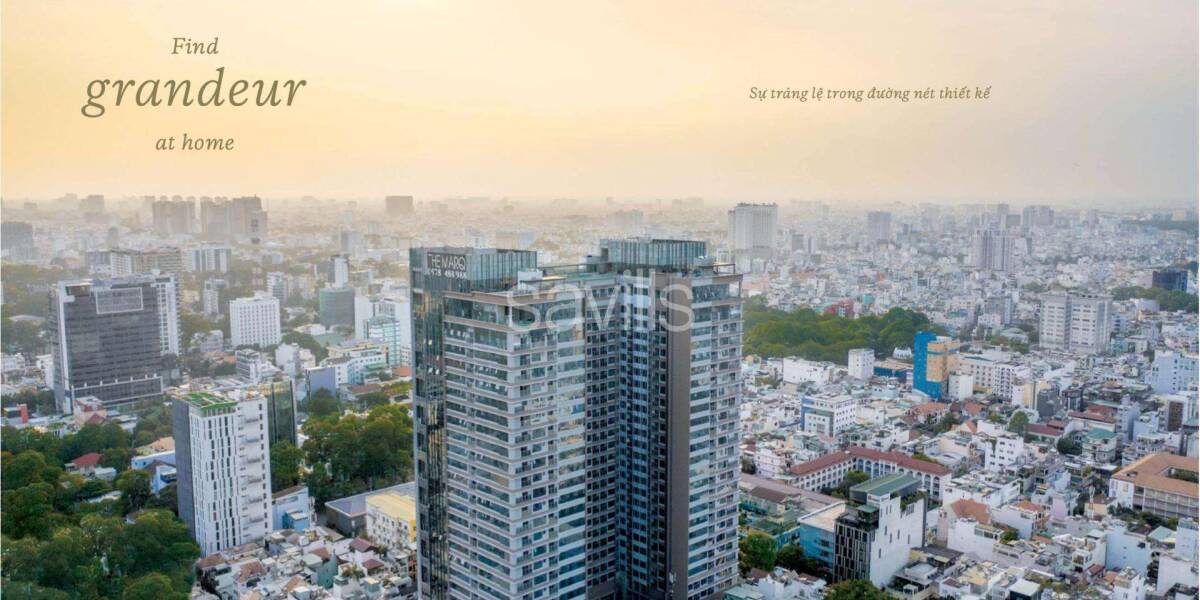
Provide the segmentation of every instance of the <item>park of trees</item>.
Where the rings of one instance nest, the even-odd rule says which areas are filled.
[[[4,427],[0,435],[0,535],[0,569],[3,573],[2,585],[6,598],[58,600],[76,598],[118,598],[134,600],[186,598],[192,582],[191,566],[200,554],[185,525],[176,517],[173,485],[157,496],[151,494],[149,473],[129,468],[132,438],[117,425],[89,425],[65,437],[33,430]],[[120,471],[112,483],[65,472],[63,463],[92,451],[103,455],[101,463]],[[120,491],[120,498],[96,501],[110,491]]]
[[[745,353],[772,358],[797,356],[806,359],[846,364],[848,350],[859,348],[873,348],[877,357],[888,357],[896,347],[911,347],[916,332],[924,330],[945,333],[940,327],[933,325],[924,314],[914,311],[896,308],[881,316],[870,315],[857,318],[818,313],[809,308],[797,309],[790,312],[768,308],[758,299],[745,303]]]

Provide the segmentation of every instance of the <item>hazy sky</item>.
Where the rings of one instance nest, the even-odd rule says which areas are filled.
[[[400,193],[435,199],[447,195],[788,198],[1106,201],[1197,203],[1197,1],[1077,2],[530,2],[347,1],[343,2],[215,2],[4,0],[2,13],[2,193],[6,198],[51,197],[66,193],[375,197]],[[97,120],[80,115],[91,79],[192,79],[197,86],[224,65],[227,88],[231,79],[307,79],[293,107],[112,107]],[[749,100],[749,88],[921,88],[992,85],[990,101],[824,103]],[[189,135],[235,138],[235,151],[214,153],[154,150],[158,137]],[[170,55],[174,36],[221,40],[216,56]]]

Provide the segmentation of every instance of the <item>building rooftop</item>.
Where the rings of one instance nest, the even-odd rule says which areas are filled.
[[[919,483],[916,479],[904,474],[892,474],[872,479],[849,488],[852,494],[862,494],[870,496],[891,496]]]
[[[235,399],[209,392],[190,392],[180,396],[181,399],[198,408],[207,410],[231,407],[236,406],[237,402]]]
[[[1111,477],[1114,479],[1157,490],[1169,492],[1194,498],[1200,497],[1200,484],[1170,477],[1170,472],[1174,470],[1187,471],[1195,474],[1200,470],[1194,458],[1170,454],[1161,453],[1146,456],[1125,467]]]

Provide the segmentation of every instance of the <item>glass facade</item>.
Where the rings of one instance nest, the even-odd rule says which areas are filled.
[[[705,243],[663,240],[604,241],[600,255],[581,265],[527,273],[517,282],[516,273],[534,268],[532,254],[500,251],[439,249],[413,250],[413,310],[417,456],[421,519],[421,587],[423,597],[707,599],[733,583],[737,566],[737,406],[740,395],[741,321],[740,276],[704,262]]]

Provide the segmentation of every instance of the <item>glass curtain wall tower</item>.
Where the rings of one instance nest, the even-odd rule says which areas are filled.
[[[412,251],[417,463],[421,506],[420,594],[433,598],[670,598],[696,600],[713,597],[732,584],[737,569],[737,406],[740,395],[741,321],[741,276],[708,260],[704,242],[638,239],[606,242],[585,264],[537,269],[531,252],[422,248]]]

